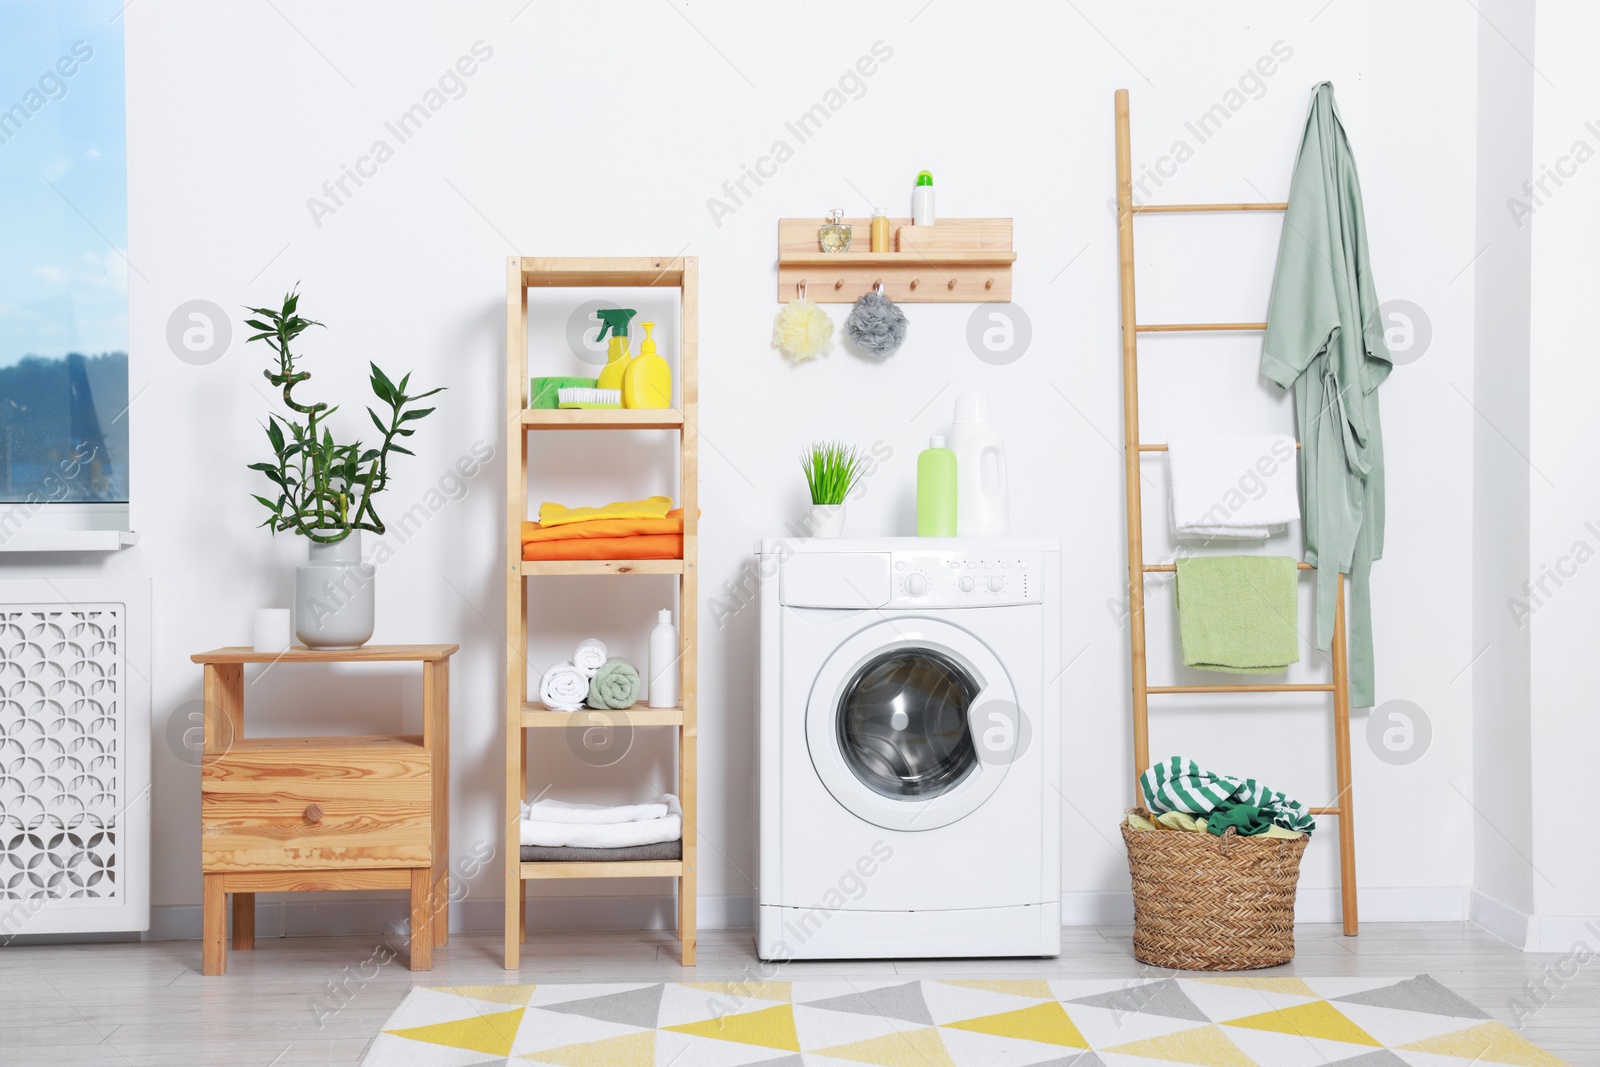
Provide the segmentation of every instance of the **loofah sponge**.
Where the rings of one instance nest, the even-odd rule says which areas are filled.
[[[796,363],[804,362],[826,353],[831,347],[835,324],[824,310],[808,299],[800,298],[791,301],[780,310],[774,322],[773,345],[781,350],[788,359]]]
[[[851,340],[860,348],[872,355],[882,357],[894,353],[904,342],[907,330],[907,317],[896,304],[882,293],[872,291],[862,295],[847,318],[846,327]]]

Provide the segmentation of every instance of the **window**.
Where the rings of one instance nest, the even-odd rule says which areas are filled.
[[[38,504],[128,501],[127,220],[122,4],[97,0],[45,0],[0,5],[0,501]]]

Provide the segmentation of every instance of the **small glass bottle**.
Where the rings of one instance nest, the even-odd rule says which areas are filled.
[[[819,227],[819,241],[822,251],[828,253],[840,253],[849,251],[852,238],[852,226],[843,222],[843,209],[834,209],[829,218]]]

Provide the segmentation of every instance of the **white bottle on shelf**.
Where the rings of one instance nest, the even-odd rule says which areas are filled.
[[[676,708],[679,703],[679,674],[680,648],[678,630],[673,624],[671,609],[664,609],[659,612],[658,623],[650,632],[649,649],[648,706],[652,708]]]

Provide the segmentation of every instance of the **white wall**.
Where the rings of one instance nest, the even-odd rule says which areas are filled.
[[[454,688],[452,830],[457,854],[500,839],[503,264],[506,255],[694,254],[701,258],[703,585],[709,597],[803,504],[793,456],[803,441],[835,435],[895,451],[849,516],[853,533],[910,533],[915,456],[963,389],[987,389],[1005,412],[1017,531],[1061,535],[1066,546],[1065,887],[1083,918],[1107,913],[1127,877],[1113,828],[1130,789],[1126,635],[1114,616],[1125,577],[1111,109],[1114,88],[1131,88],[1136,166],[1187,137],[1195,153],[1151,200],[1282,199],[1312,84],[1331,78],[1361,166],[1379,294],[1416,303],[1432,325],[1431,347],[1383,387],[1390,495],[1388,555],[1374,570],[1379,701],[1413,700],[1432,721],[1432,748],[1407,767],[1377,760],[1357,714],[1356,769],[1360,870],[1369,919],[1458,916],[1472,873],[1473,813],[1455,792],[1471,780],[1472,658],[1473,297],[1476,19],[1470,5],[1349,0],[1321,7],[1242,0],[1219,5],[1023,4],[615,4],[600,21],[582,5],[509,2],[397,11],[392,5],[141,3],[127,9],[134,476],[140,546],[105,560],[36,559],[20,573],[122,573],[155,578],[155,736],[200,693],[192,651],[247,640],[252,609],[286,601],[301,546],[263,533],[245,466],[264,450],[256,424],[271,407],[261,352],[239,344],[206,368],[180,363],[163,341],[168,314],[193,297],[232,307],[273,301],[299,281],[306,311],[330,326],[306,342],[316,390],[356,408],[367,358],[451,389],[416,439],[418,459],[398,467],[392,515],[419,499],[480,439],[498,458],[381,568],[377,641],[460,641]],[[1016,222],[1016,302],[1033,322],[1033,347],[1009,367],[981,363],[963,339],[972,306],[913,305],[908,345],[881,365],[842,352],[794,369],[770,349],[777,217],[903,210],[917,169],[935,173],[942,214],[1011,216]],[[720,629],[701,611],[701,884],[709,918],[747,916],[754,864],[752,755],[754,612],[737,613]],[[1145,319],[1260,317],[1270,285],[1275,219],[1141,220],[1140,306]],[[1325,705],[1287,700],[1227,709],[1196,702],[1154,712],[1154,747],[1269,781],[1319,805],[1333,796]],[[1143,345],[1147,437],[1187,428],[1293,426],[1289,400],[1259,380],[1253,340],[1155,339]],[[262,731],[377,730],[417,715],[417,685],[386,670],[370,692],[353,673],[271,674],[248,694]],[[534,642],[536,662],[592,629],[640,656],[664,578],[595,587],[568,579],[534,587],[561,622],[559,640]],[[534,495],[583,503],[661,487],[666,475],[642,443],[572,436],[541,467]],[[188,906],[199,900],[197,774],[157,740],[155,905]],[[336,213],[314,224],[306,204],[480,39],[494,54],[442,110]],[[880,42],[893,53],[816,136],[720,225],[706,204]],[[535,755],[534,786],[642,797],[668,778],[669,752],[647,738],[625,764],[596,777],[560,748]],[[1228,96],[1276,43],[1291,52],[1204,145],[1184,125]],[[1306,859],[1307,908],[1324,916],[1337,878],[1331,821]],[[1163,596],[1151,608],[1153,663],[1171,665]],[[491,865],[471,885],[492,926],[500,872]],[[533,354],[554,374],[578,370],[555,346]],[[1307,641],[1297,678],[1316,676],[1320,658]],[[556,914],[583,922],[600,910],[581,901]]]
[[[1584,807],[1585,777],[1573,767],[1600,748],[1600,721],[1593,713],[1587,671],[1592,664],[1596,613],[1600,608],[1600,575],[1585,562],[1600,546],[1600,495],[1592,457],[1600,443],[1600,429],[1582,401],[1600,386],[1600,374],[1581,314],[1592,306],[1600,278],[1600,259],[1592,239],[1600,223],[1600,165],[1593,158],[1600,149],[1600,77],[1578,42],[1600,35],[1600,9],[1572,0],[1547,0],[1540,4],[1536,32],[1532,173],[1538,181],[1548,167],[1568,176],[1562,185],[1546,182],[1543,203],[1532,217],[1532,312],[1530,390],[1530,576],[1539,581],[1552,570],[1558,579],[1544,584],[1545,601],[1529,621],[1532,649],[1532,881],[1539,927],[1534,934],[1543,947],[1569,949],[1577,937],[1562,920],[1600,915],[1600,854],[1593,848],[1572,848],[1549,817]]]
[[[1529,752],[1529,629],[1508,608],[1509,599],[1521,599],[1529,573],[1528,516],[1529,482],[1529,344],[1531,224],[1507,211],[1507,196],[1520,196],[1532,154],[1535,72],[1525,57],[1533,51],[1533,8],[1520,0],[1504,0],[1483,9],[1492,24],[1479,30],[1477,247],[1485,250],[1471,269],[1476,301],[1474,396],[1480,419],[1474,438],[1473,537],[1472,570],[1475,660],[1470,673],[1473,707],[1474,882],[1491,913],[1495,902],[1525,916],[1533,911],[1531,762]],[[1526,933],[1513,927],[1502,931],[1514,941]]]

